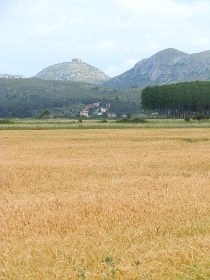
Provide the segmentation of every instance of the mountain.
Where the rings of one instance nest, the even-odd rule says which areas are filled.
[[[133,68],[126,72],[106,82],[105,85],[115,88],[123,88],[138,87],[143,88],[150,85],[159,85],[166,84],[189,81],[202,80],[210,80],[210,51],[203,52],[194,54],[188,54],[175,49],[167,49],[157,53],[148,59],[144,59],[137,63]]]
[[[83,63],[81,59],[73,59],[72,62],[66,62],[53,65],[48,67],[44,69],[35,76],[35,78],[39,79],[48,80],[65,80],[79,82],[83,82],[95,84],[102,84],[110,79],[107,75],[98,69],[84,62]]]
[[[0,74],[0,79],[23,79],[25,78],[21,75],[18,75],[4,74]]]

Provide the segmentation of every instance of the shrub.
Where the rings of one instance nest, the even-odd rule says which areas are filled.
[[[100,119],[100,123],[107,123],[107,120],[106,119],[102,119],[101,121]]]
[[[47,109],[43,109],[45,110],[39,110],[38,113],[38,118],[41,119],[45,119],[50,118],[50,111]]]
[[[190,122],[191,119],[189,115],[185,115],[184,119],[186,122]]]
[[[147,121],[145,119],[141,118],[136,118],[132,119],[126,118],[124,118],[116,121],[119,123],[144,123]]]
[[[7,119],[0,119],[0,124],[9,124],[13,123],[11,120]]]
[[[209,116],[205,114],[201,113],[200,113],[196,115],[195,115],[193,119],[196,120],[200,121],[209,119]]]

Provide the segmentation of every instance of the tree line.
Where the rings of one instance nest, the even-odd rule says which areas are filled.
[[[210,81],[196,81],[194,82],[188,82],[158,86],[149,87],[145,88],[142,92],[142,108],[147,111],[154,111],[159,113],[159,115],[174,117],[183,117],[186,115],[192,116],[198,113],[202,113],[210,116]]]

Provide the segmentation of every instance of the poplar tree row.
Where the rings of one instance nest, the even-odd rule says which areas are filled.
[[[142,92],[142,106],[145,110],[158,112],[161,115],[171,116],[178,117],[182,117],[187,114],[192,115],[198,113],[210,114],[210,81],[196,81],[194,82],[189,82],[174,84],[159,86],[149,87],[145,88]]]

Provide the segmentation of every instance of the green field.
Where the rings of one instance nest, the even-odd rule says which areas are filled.
[[[104,129],[113,128],[117,129],[124,128],[137,128],[141,129],[150,128],[204,128],[210,128],[210,120],[202,121],[194,121],[186,122],[181,119],[149,119],[145,120],[145,123],[119,123],[115,120],[109,120],[104,123],[99,120],[83,120],[81,124],[78,120],[56,119],[45,120],[23,119],[12,119],[10,120],[0,120],[0,130],[37,130],[60,129]]]

